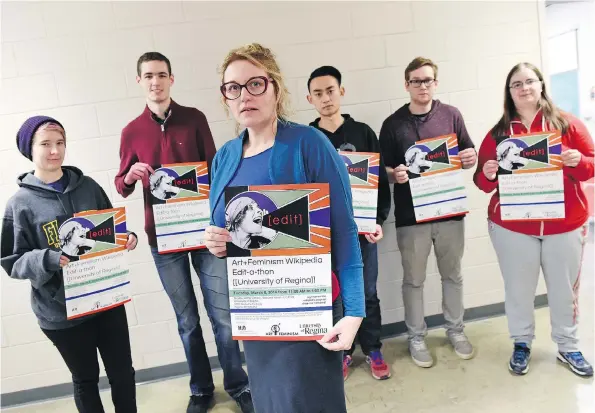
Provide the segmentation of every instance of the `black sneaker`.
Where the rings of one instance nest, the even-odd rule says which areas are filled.
[[[186,413],[207,413],[209,408],[214,405],[214,397],[211,395],[203,395],[199,396],[191,395],[189,401]]]
[[[242,413],[255,413],[255,411],[253,405],[250,391],[246,391],[242,393],[235,399],[237,404],[240,408]]]

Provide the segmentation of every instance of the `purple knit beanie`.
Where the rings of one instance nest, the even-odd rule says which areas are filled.
[[[33,116],[26,120],[20,128],[17,134],[16,142],[19,150],[24,156],[31,160],[32,160],[32,143],[35,132],[44,124],[49,123],[55,123],[64,129],[61,123],[53,118],[46,116]]]

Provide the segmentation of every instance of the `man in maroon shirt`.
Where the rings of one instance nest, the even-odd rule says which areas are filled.
[[[140,56],[137,65],[137,81],[145,92],[147,105],[142,114],[127,125],[122,131],[120,150],[121,167],[115,178],[116,189],[124,198],[134,192],[136,181],[141,181],[143,187],[145,215],[145,228],[153,257],[163,286],[170,299],[176,315],[179,333],[184,347],[189,368],[191,396],[186,413],[204,413],[213,403],[214,385],[199,318],[198,307],[191,279],[189,256],[198,275],[207,313],[212,324],[220,363],[224,373],[224,388],[236,401],[244,413],[253,411],[247,376],[243,368],[238,344],[232,337],[225,261],[217,259],[205,249],[165,254],[158,254],[153,213],[149,189],[149,176],[154,172],[153,168],[162,164],[205,161],[210,165],[216,151],[214,142],[205,115],[197,109],[179,105],[170,98],[170,89],[174,82],[170,61],[160,53],[150,52]]]

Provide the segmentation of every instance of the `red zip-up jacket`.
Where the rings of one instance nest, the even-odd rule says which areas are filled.
[[[115,178],[115,185],[118,193],[124,197],[128,196],[135,190],[135,185],[129,186],[124,183],[124,178],[132,166],[137,162],[146,163],[155,168],[163,164],[207,161],[210,170],[211,163],[216,151],[212,135],[205,115],[195,108],[180,106],[172,100],[169,109],[168,115],[163,125],[156,121],[153,114],[147,106],[141,115],[129,123],[122,131],[120,149],[120,168]],[[148,180],[143,180],[143,184],[145,216],[145,230],[150,245],[156,247],[155,225],[148,186]]]
[[[582,155],[579,164],[575,167],[563,166],[564,185],[565,219],[558,221],[501,221],[500,202],[498,188],[498,180],[490,181],[483,172],[483,166],[489,160],[496,160],[496,142],[490,131],[484,139],[479,150],[477,168],[474,174],[474,181],[477,187],[487,193],[495,192],[491,199],[488,209],[488,216],[491,221],[509,230],[529,235],[552,235],[571,231],[583,225],[588,220],[588,203],[581,186],[581,181],[586,181],[594,176],[594,146],[592,138],[583,123],[575,117],[567,113],[562,113],[569,124],[568,130],[562,137],[562,152],[569,149],[577,149]],[[538,132],[544,131],[545,124],[541,111],[536,114],[529,131],[518,118],[510,121],[510,130],[512,134],[518,134]]]

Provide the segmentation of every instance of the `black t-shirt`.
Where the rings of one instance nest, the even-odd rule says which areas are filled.
[[[69,178],[68,173],[63,173],[62,177],[58,180],[54,182],[46,184],[61,193],[63,193],[68,186],[69,180]]]

